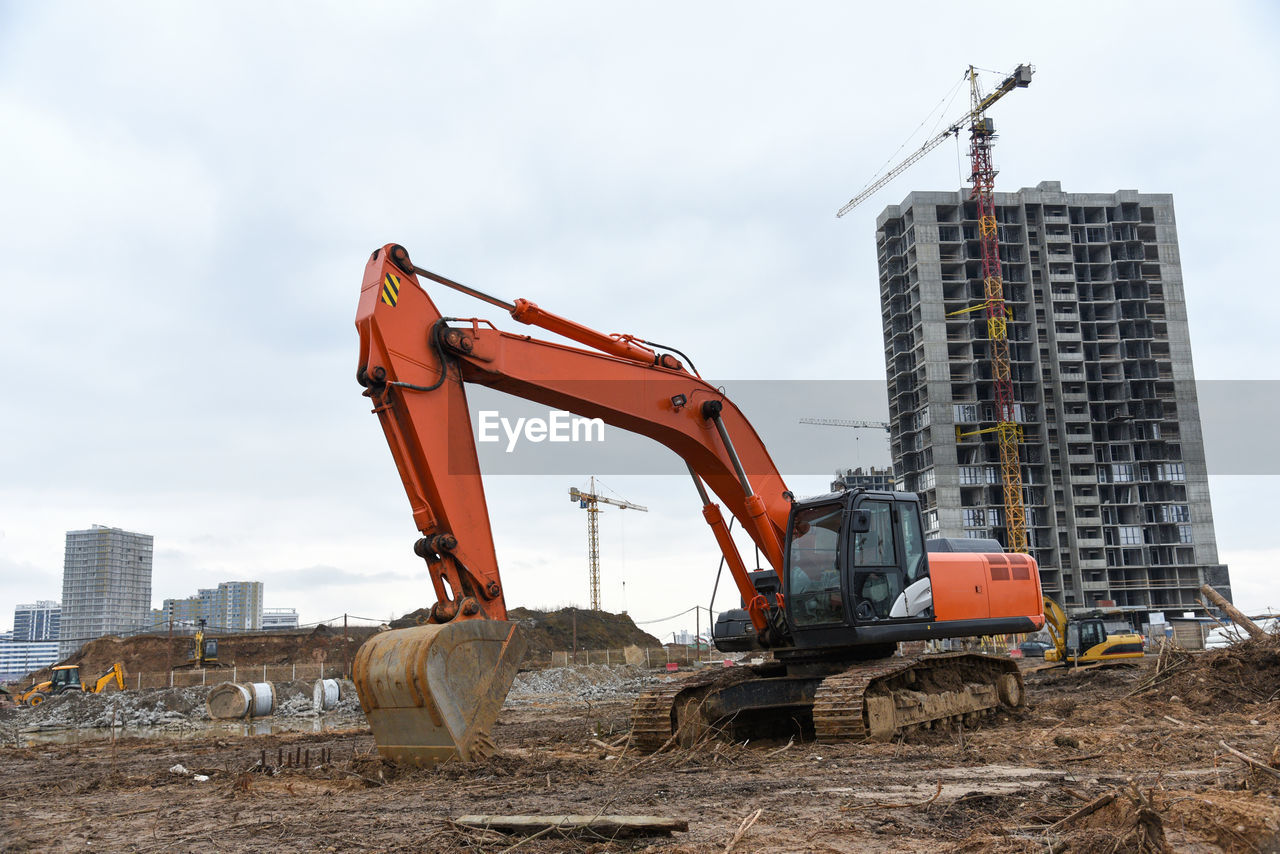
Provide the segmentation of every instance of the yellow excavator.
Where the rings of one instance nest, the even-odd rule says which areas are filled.
[[[1045,664],[1078,665],[1095,665],[1121,660],[1144,657],[1143,637],[1135,632],[1109,633],[1100,612],[1093,612],[1069,619],[1064,610],[1055,600],[1046,596],[1043,601],[1046,626],[1054,643],[1054,647],[1045,651]]]
[[[17,695],[18,705],[37,706],[44,702],[48,697],[73,692],[102,693],[114,681],[118,690],[124,691],[124,670],[122,662],[117,662],[91,685],[81,682],[79,665],[60,665],[52,668],[51,679],[36,684]]]
[[[175,669],[221,667],[218,658],[218,639],[213,637],[206,637],[205,632],[206,624],[205,620],[201,618],[194,636],[192,645],[188,654],[188,660],[180,664],[174,665]]]

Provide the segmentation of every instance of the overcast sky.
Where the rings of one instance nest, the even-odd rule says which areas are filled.
[[[1275,158],[1279,17],[1271,3],[1122,3],[1022,4],[988,18],[974,4],[547,3],[0,3],[0,269],[6,330],[0,338],[0,627],[10,626],[14,603],[60,597],[64,532],[100,523],[155,535],[154,603],[228,580],[264,580],[267,607],[297,607],[306,622],[348,613],[382,619],[432,602],[409,509],[380,429],[354,381],[358,345],[353,322],[363,266],[373,248],[401,241],[419,264],[508,299],[520,296],[607,332],[629,332],[686,350],[704,376],[725,380],[882,380],[884,372],[874,245],[874,216],[912,191],[959,189],[962,154],[949,142],[848,217],[833,216],[946,96],[969,64],[1005,71],[1030,61],[1035,82],[994,107],[999,190],[1059,179],[1067,192],[1164,191],[1175,199],[1197,377],[1203,380],[1280,380],[1273,249],[1280,224]],[[652,620],[709,600],[718,557],[686,476],[604,475],[606,485],[651,512],[602,511],[603,606]],[[584,514],[564,496],[594,471],[486,478],[509,604],[540,607],[588,603]],[[1221,560],[1230,565],[1237,601],[1251,609],[1280,603],[1273,577],[1276,473],[1211,478]],[[830,448],[829,467],[886,462],[885,442],[874,430],[813,433]],[[435,295],[446,314],[502,316],[448,292]],[[808,472],[789,481],[799,494],[823,491],[829,478]],[[686,618],[653,626],[656,633],[693,625]],[[1275,425],[1257,423],[1259,442],[1272,442]]]

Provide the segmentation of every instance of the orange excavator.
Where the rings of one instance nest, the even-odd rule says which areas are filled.
[[[489,736],[526,648],[516,623],[509,621],[464,387],[477,384],[649,437],[675,452],[687,464],[704,513],[744,605],[720,623],[716,633],[720,648],[762,648],[773,653],[763,665],[699,674],[642,693],[633,707],[633,744],[653,751],[674,740],[687,744],[713,728],[739,736],[788,728],[822,740],[888,738],[898,731],[945,721],[973,721],[993,709],[1023,704],[1023,679],[1010,659],[965,652],[894,656],[898,642],[1037,631],[1044,623],[1038,567],[1027,555],[926,550],[916,495],[855,490],[798,500],[789,490],[755,429],[724,392],[701,378],[678,351],[629,335],[601,333],[521,299],[508,302],[418,267],[400,244],[376,249],[366,267],[356,319],[360,342],[357,376],[388,440],[420,533],[413,550],[426,564],[436,598],[424,625],[377,634],[361,647],[352,670],[359,697],[382,756],[415,765],[483,757],[493,748]],[[428,295],[424,281],[459,290],[581,347],[501,331],[485,319],[444,317]],[[738,521],[770,566],[752,573],[740,553],[720,505]]]

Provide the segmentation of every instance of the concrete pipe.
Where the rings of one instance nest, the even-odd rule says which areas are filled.
[[[275,700],[273,685],[267,681],[258,683],[253,683],[249,686],[252,697],[252,717],[263,717],[270,716],[273,712]]]
[[[243,718],[249,711],[252,697],[250,690],[246,685],[230,682],[224,682],[212,688],[207,696],[206,703],[210,717],[214,719],[229,720]]]
[[[334,679],[320,679],[315,682],[313,697],[315,711],[327,711],[333,709],[341,699],[342,693],[339,681]]]

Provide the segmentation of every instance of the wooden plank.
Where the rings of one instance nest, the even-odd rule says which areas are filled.
[[[459,825],[521,835],[528,835],[553,831],[567,835],[595,834],[609,838],[624,836],[669,835],[675,832],[688,832],[688,820],[653,816],[602,815],[553,815],[543,816],[521,815],[467,815],[454,820]]]

